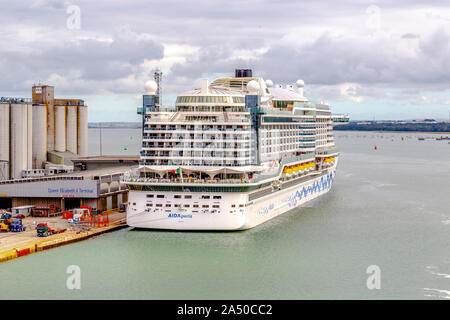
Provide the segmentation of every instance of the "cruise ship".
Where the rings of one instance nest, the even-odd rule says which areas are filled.
[[[304,83],[301,79],[290,85],[274,85],[272,81],[253,76],[251,69],[237,69],[234,76],[219,78],[211,82],[203,78],[200,87],[178,95],[174,109],[160,106],[156,82],[151,80],[146,83],[142,109],[143,135],[139,167],[127,172],[121,179],[129,188],[127,212],[128,226],[140,228],[182,230],[243,230],[252,228],[300,206],[328,192],[333,184],[339,156],[334,143],[331,111],[328,104],[311,101],[303,95]]]

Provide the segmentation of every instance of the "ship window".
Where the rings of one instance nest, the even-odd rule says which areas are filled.
[[[244,207],[244,205],[242,204],[240,204],[239,207]]]
[[[152,198],[155,196],[152,194],[147,194],[147,198]]]
[[[202,208],[209,208],[209,205],[202,205]]]
[[[149,203],[145,206],[150,207],[154,206],[151,204],[153,203]]]
[[[164,195],[157,195],[157,198],[164,198]]]
[[[166,204],[166,207],[171,207],[171,204]]]
[[[223,197],[219,196],[213,196],[213,199],[220,199]]]
[[[204,195],[203,194],[202,199],[210,199],[210,196],[208,195]]]
[[[185,208],[189,208],[191,206],[189,204],[185,204],[184,206]]]
[[[221,206],[217,205],[213,205],[212,207],[215,208],[219,208]]]
[[[198,208],[200,206],[198,204],[194,204],[193,207],[194,208]]]
[[[232,204],[231,207],[234,208],[235,208],[235,204]]]
[[[178,208],[179,206],[180,208],[180,204],[175,204],[174,207]]]
[[[175,195],[174,198],[176,199],[180,199],[181,197],[181,195]]]
[[[162,204],[156,204],[156,207],[162,207]]]
[[[190,195],[185,195],[184,198],[186,199],[190,199],[193,197]]]

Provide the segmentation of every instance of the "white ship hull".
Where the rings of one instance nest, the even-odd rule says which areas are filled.
[[[216,193],[198,192],[187,192],[129,191],[129,205],[127,213],[127,222],[130,227],[157,229],[182,230],[243,230],[252,228],[304,204],[328,192],[333,184],[337,162],[334,166],[315,176],[310,176],[308,180],[299,183],[290,187],[275,191],[265,196],[249,201],[249,193],[229,192]],[[189,208],[185,208],[182,212],[166,207],[167,203],[173,206],[177,204],[184,205],[189,204]],[[206,212],[201,208],[205,205],[214,205],[219,208]],[[164,195],[164,198],[157,199],[157,195]],[[148,194],[152,194],[155,196],[149,200]],[[185,201],[185,195],[193,197]],[[151,209],[147,206],[149,202],[153,203]],[[209,200],[202,199],[205,196],[210,196]],[[177,200],[174,195],[181,196]],[[214,200],[214,196],[222,198]],[[156,208],[157,203],[162,207]],[[198,205],[198,209],[192,206]]]

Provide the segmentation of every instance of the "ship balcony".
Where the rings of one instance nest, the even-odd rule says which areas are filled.
[[[178,157],[170,160],[166,158],[162,159],[153,159],[155,158],[147,159],[142,159],[139,163],[140,166],[169,166],[167,165],[174,166],[203,166],[208,167],[219,166],[236,167],[240,167],[250,165],[251,161],[250,158],[243,160],[223,160],[216,158],[212,160],[197,160],[193,161],[191,158],[187,159],[181,159]]]
[[[244,146],[220,146],[214,145],[196,146],[192,146],[188,145],[184,146],[180,146],[176,145],[177,146],[143,146],[142,148],[146,151],[161,151],[161,150],[178,152],[181,151],[202,151],[209,150],[217,152],[220,151],[231,151],[242,152],[250,150],[250,145]],[[141,153],[142,156],[142,150]]]
[[[138,184],[155,184],[159,185],[163,184],[174,185],[172,184],[195,185],[199,185],[206,184],[210,185],[233,184],[240,184],[238,185],[247,184],[254,184],[258,182],[257,179],[220,179],[216,178],[208,179],[203,179],[187,177],[182,179],[180,178],[165,179],[151,178],[144,178],[137,176],[131,177],[127,177],[121,176],[121,182],[125,183]]]
[[[216,120],[201,120],[202,125],[203,124],[208,123],[212,123],[216,125],[222,124],[229,125],[239,125],[246,124],[250,125],[250,120],[248,119],[218,119]],[[166,118],[156,118],[152,117],[145,120],[146,123],[151,124],[168,123],[168,122],[172,124],[192,124],[193,122],[192,120],[178,119],[173,119],[173,120]]]
[[[220,134],[249,134],[250,132],[250,128],[248,129],[214,129],[194,128],[190,129],[170,128],[153,128],[144,126],[144,132],[161,133],[167,133],[167,131],[176,131],[178,135],[179,134],[203,133]]]
[[[315,132],[316,129],[313,130],[315,131],[308,132],[302,132],[296,135],[299,136],[303,136],[307,137],[316,136],[316,132]]]
[[[225,142],[231,142],[229,141],[238,142],[242,142],[249,141],[251,137],[247,136],[228,138],[204,137],[185,137],[181,136],[173,137],[165,137],[161,136],[157,137],[153,136],[145,136],[144,134],[143,140],[159,140],[177,142],[175,141],[194,142],[198,142],[199,140],[204,142],[208,141]]]
[[[317,148],[314,146],[300,145],[302,146],[298,146],[298,149],[302,149],[303,152],[313,151]]]
[[[200,154],[185,156],[165,154],[161,154],[152,156],[145,154],[141,156],[143,160],[148,159],[152,159],[156,160],[160,159],[169,160],[174,159],[182,161],[183,160],[187,160],[193,162],[197,160],[208,161],[241,161],[248,160],[250,156],[248,153],[248,155],[228,156],[216,156],[202,155]]]
[[[317,141],[313,139],[311,140],[301,140],[297,141],[304,145],[308,145],[313,144]]]

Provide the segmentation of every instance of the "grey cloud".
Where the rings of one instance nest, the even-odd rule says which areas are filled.
[[[194,79],[214,73],[232,73],[234,68],[239,66],[252,67],[256,74],[269,78],[276,82],[285,82],[292,83],[301,78],[311,84],[333,85],[341,83],[354,82],[365,84],[383,84],[407,86],[412,84],[421,85],[425,83],[450,83],[450,71],[449,67],[450,57],[449,36],[444,29],[439,29],[429,37],[421,40],[417,56],[404,56],[402,52],[398,52],[394,44],[384,39],[377,41],[368,40],[356,43],[346,38],[334,38],[328,33],[323,34],[313,42],[297,47],[285,44],[274,45],[264,54],[247,60],[237,59],[230,59],[231,48],[223,46],[210,46],[202,48],[198,56],[182,64],[175,65],[171,70],[174,76],[184,76]]]
[[[14,84],[13,90],[18,88],[25,89],[25,80],[47,79],[53,74],[68,78],[72,81],[81,80],[90,84],[85,87],[86,91],[105,88],[107,81],[125,78],[138,72],[141,64],[146,59],[162,59],[164,49],[162,45],[152,40],[134,38],[130,35],[125,35],[118,33],[111,42],[99,41],[91,39],[72,41],[64,41],[60,43],[48,44],[33,43],[25,50],[19,51],[9,51],[7,47],[0,49],[0,68],[6,73],[17,79],[17,82],[0,82],[3,88],[8,87]],[[90,81],[97,81],[93,87]]]
[[[65,9],[67,6],[71,4],[71,2],[63,0],[32,0],[30,6],[30,8],[35,9],[54,10],[58,10]]]
[[[403,34],[401,37],[401,38],[406,39],[415,39],[420,38],[420,36],[416,34],[410,33],[405,33],[407,34]]]
[[[367,8],[373,1],[362,2],[349,0],[339,2],[273,1],[254,0],[246,2],[234,0],[224,1],[199,0],[186,2],[171,0],[92,1],[80,0],[70,2],[81,7],[82,31],[69,33],[65,28],[67,1],[45,0],[15,2],[11,4],[0,3],[0,9],[4,12],[0,40],[6,39],[22,50],[13,50],[4,45],[0,49],[0,67],[11,77],[0,79],[1,89],[22,90],[26,80],[46,79],[52,74],[56,74],[75,84],[80,91],[93,92],[103,90],[134,93],[135,86],[119,85],[124,78],[144,79],[149,76],[141,67],[143,60],[158,60],[162,58],[164,49],[162,43],[199,46],[199,54],[187,57],[185,62],[175,64],[165,72],[165,92],[174,93],[191,88],[194,81],[200,78],[232,74],[235,67],[249,67],[254,69],[254,73],[277,82],[293,82],[300,78],[314,86],[331,86],[347,82],[356,82],[368,86],[420,86],[450,83],[449,60],[449,36],[445,29],[439,29],[429,37],[410,32],[394,38],[387,38],[369,41],[360,34],[356,37],[336,37],[326,31],[308,43],[300,35],[290,43],[280,40],[293,28],[303,30],[305,35],[310,30],[326,25],[331,31],[335,27],[352,25],[353,18],[363,20]],[[43,41],[17,43],[10,37],[17,25],[24,29],[54,28],[54,40],[50,32]],[[402,8],[419,8],[425,6],[419,1],[403,1],[379,1],[375,3],[385,12]],[[397,50],[396,42],[412,43],[412,38],[417,38],[419,45],[416,56],[407,56]],[[268,48],[265,54],[253,54],[246,59],[232,58],[237,50],[248,50]],[[109,43],[81,37],[86,36],[113,37],[113,42]],[[427,5],[437,7],[445,6],[440,2],[431,0]],[[114,32],[124,26],[129,26],[128,31]]]
[[[403,86],[411,84],[422,85],[426,84],[445,83],[450,84],[450,43],[449,35],[444,29],[438,29],[430,37],[421,40],[418,52],[415,56],[404,56],[402,52],[399,52],[394,44],[386,41],[364,41],[360,43],[355,43],[345,39],[334,39],[326,34],[320,37],[313,43],[297,49],[286,47],[271,48],[260,60],[260,66],[268,66],[267,73],[283,75],[288,75],[288,80],[293,81],[300,76],[311,83],[318,84],[334,84],[348,82],[399,85]],[[289,63],[279,63],[282,61],[289,61]]]

